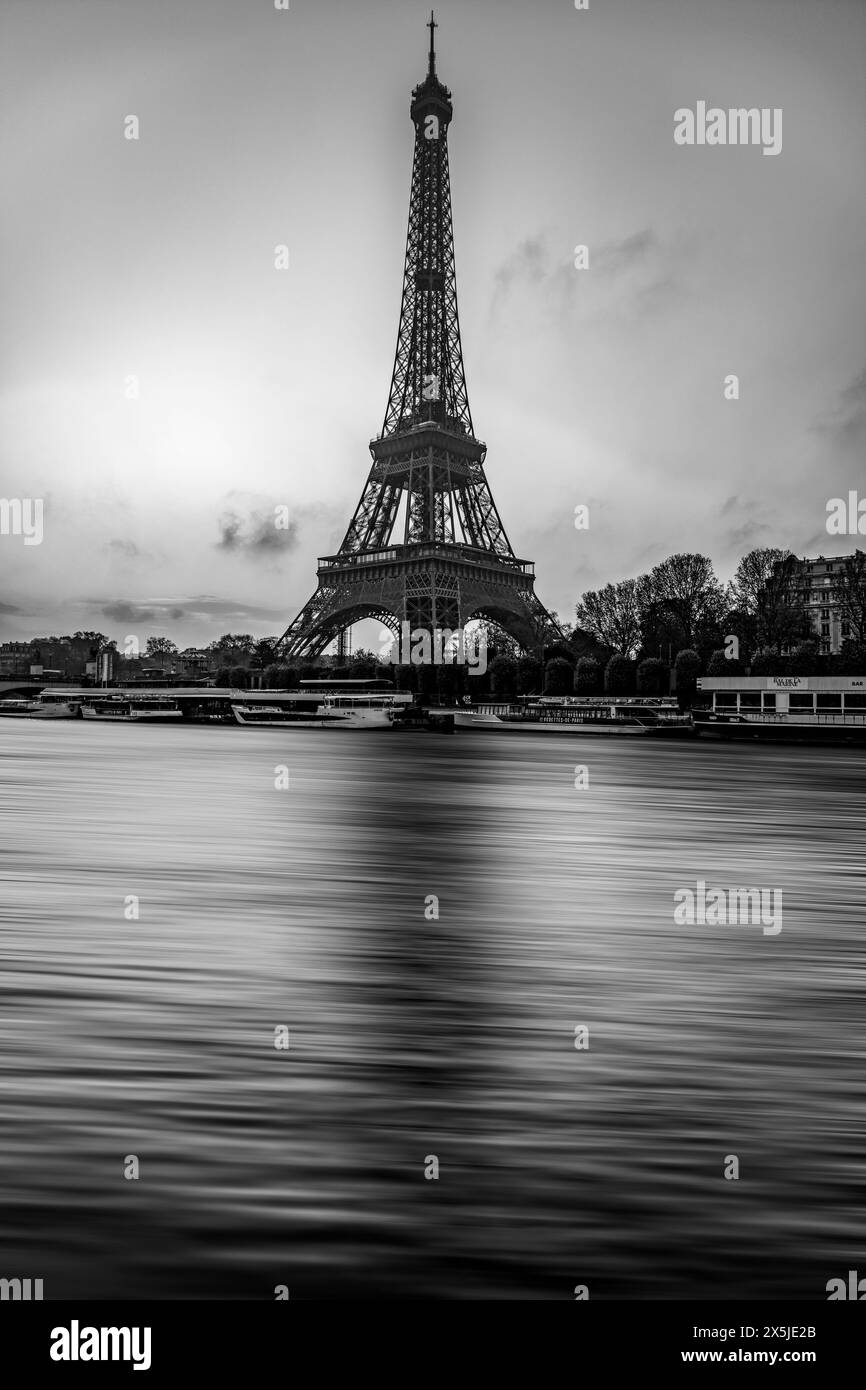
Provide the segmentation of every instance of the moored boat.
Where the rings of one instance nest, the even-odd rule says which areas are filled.
[[[232,702],[231,709],[236,721],[241,725],[253,727],[296,727],[391,729],[395,710],[404,699],[409,700],[410,696],[378,693],[372,694],[325,694],[311,698],[309,693],[300,693],[294,700],[286,694],[278,705],[250,702]]]
[[[160,723],[177,721],[183,719],[183,712],[178,706],[169,701],[138,701],[134,699],[119,699],[115,697],[100,699],[95,697],[80,706],[83,719],[113,722],[155,722]]]
[[[535,697],[498,705],[494,703],[456,710],[454,714],[456,729],[464,729],[583,734],[610,736],[691,736],[693,732],[689,715],[681,713],[675,700],[664,697],[564,697]]]
[[[13,699],[0,701],[0,716],[39,719],[67,719],[76,717],[77,713],[75,708],[64,702],[52,703],[43,703],[38,700]]]
[[[694,710],[694,728],[699,736],[719,739],[827,744],[866,744],[866,677],[735,676],[731,677],[704,677],[697,682],[702,696],[711,696],[711,703],[705,710]]]

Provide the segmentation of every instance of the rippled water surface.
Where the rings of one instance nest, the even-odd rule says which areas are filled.
[[[497,734],[362,733],[4,721],[0,724],[2,943],[0,1014],[0,1276],[44,1277],[46,1297],[271,1298],[278,1283],[300,1297],[567,1298],[583,1282],[593,1298],[824,1298],[827,1279],[865,1266],[864,888],[866,752],[856,751]],[[784,930],[773,938],[754,926],[676,926],[672,894],[698,881],[782,889]],[[740,1179],[723,1179],[726,1155],[738,1155]],[[589,1026],[589,1050],[575,1050],[575,1025]],[[124,1180],[125,1156],[138,1156],[140,1179]],[[589,767],[589,788],[575,790],[575,765]],[[275,789],[275,767],[289,767],[289,790]],[[278,1026],[289,1029],[289,1050],[273,1046]],[[429,896],[439,898],[439,920],[424,915]]]

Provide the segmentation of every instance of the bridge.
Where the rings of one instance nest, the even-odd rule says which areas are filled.
[[[26,696],[35,696],[45,688],[45,681],[35,681],[30,677],[0,681],[0,699],[19,695]]]

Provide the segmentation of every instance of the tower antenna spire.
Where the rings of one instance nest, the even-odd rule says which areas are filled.
[[[435,21],[434,13],[431,9],[431,18],[427,27],[430,29],[429,69],[427,74],[434,76],[436,71],[435,64],[434,30],[438,26]]]

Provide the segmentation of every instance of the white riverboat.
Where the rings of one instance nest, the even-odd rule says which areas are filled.
[[[693,711],[695,731],[701,736],[722,739],[824,743],[866,743],[866,677],[810,676],[705,677],[698,680],[698,689],[703,697],[709,697],[707,709]]]
[[[39,719],[67,719],[76,717],[78,711],[66,702],[44,703],[39,700],[17,699],[5,699],[0,702],[0,716]]]
[[[152,722],[159,723],[180,721],[184,716],[180,707],[171,700],[108,697],[103,699],[95,696],[80,705],[83,719],[111,722]]]
[[[239,702],[231,704],[232,713],[239,724],[252,727],[297,727],[387,729],[392,727],[395,711],[402,705],[412,701],[409,693],[327,693],[311,695],[308,690],[296,693],[290,692],[282,696],[279,703]]]

